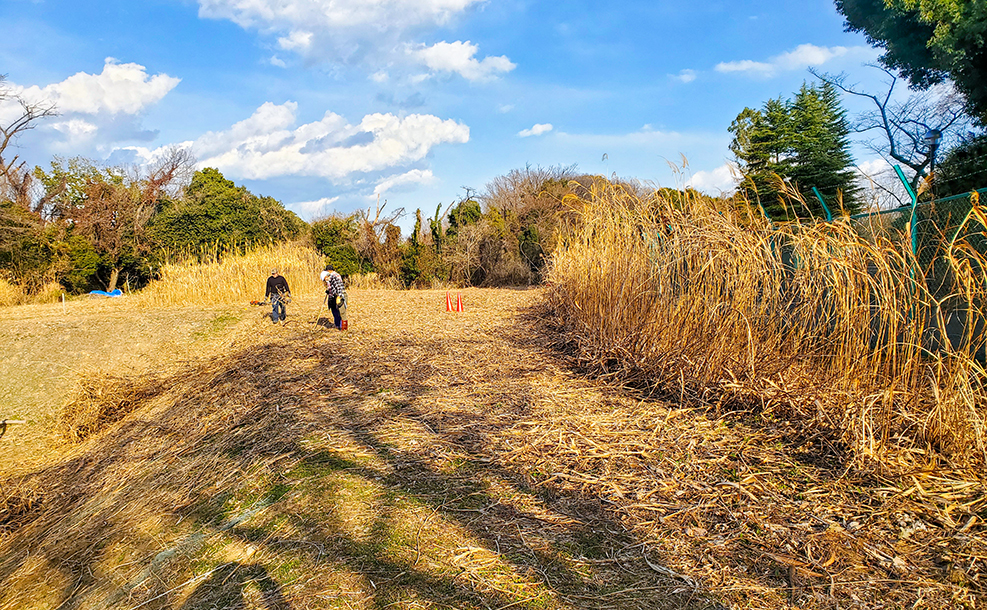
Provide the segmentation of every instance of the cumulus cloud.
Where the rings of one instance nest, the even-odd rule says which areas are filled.
[[[510,72],[517,66],[505,56],[493,57],[486,57],[481,61],[474,57],[478,50],[478,46],[468,42],[457,41],[450,43],[442,41],[428,48],[423,45],[419,48],[409,51],[415,58],[434,72],[447,72],[456,73],[471,81],[491,79],[502,73]]]
[[[259,107],[251,116],[223,131],[206,133],[190,145],[201,166],[216,167],[233,177],[245,179],[264,179],[283,176],[306,176],[339,180],[354,174],[391,170],[422,160],[436,146],[447,143],[466,143],[469,139],[469,127],[450,119],[446,120],[430,115],[413,114],[403,117],[379,113],[367,115],[358,124],[351,124],[339,115],[327,111],[321,120],[296,126],[297,103],[289,102],[279,105],[268,102]]]
[[[385,178],[379,181],[374,189],[372,197],[403,186],[418,184],[428,184],[434,182],[435,178],[431,170],[414,169],[402,174]]]
[[[106,58],[101,74],[77,73],[63,81],[42,87],[34,86],[27,87],[11,86],[11,92],[31,102],[51,101],[61,114],[79,113],[93,115],[104,113],[113,114],[136,114],[159,101],[179,83],[180,79],[163,74],[149,76],[144,66],[134,63],[119,63],[113,58]]]
[[[770,77],[782,72],[801,70],[810,67],[821,66],[835,59],[851,56],[870,57],[874,55],[874,50],[869,47],[862,46],[848,47],[839,46],[831,47],[822,47],[810,44],[801,44],[793,50],[770,58],[765,62],[746,60],[723,62],[716,66],[715,70],[722,73],[739,73],[762,77]]]
[[[553,130],[553,124],[534,124],[531,128],[520,131],[517,135],[522,138],[534,136],[540,136]]]
[[[327,213],[334,203],[341,198],[337,196],[335,197],[324,197],[313,201],[297,202],[285,205],[303,217],[312,218]]]
[[[227,19],[246,29],[276,38],[279,47],[312,59],[347,65],[362,65],[378,75],[380,66],[406,62],[410,58],[434,71],[459,74],[471,80],[482,80],[511,70],[515,66],[505,57],[487,57],[481,60],[474,58],[478,47],[467,42],[441,43],[428,47],[414,41],[414,36],[428,30],[447,25],[456,16],[485,0],[303,0],[198,0],[200,16],[204,18]],[[410,45],[414,53],[406,52]]]
[[[156,135],[141,128],[140,117],[145,110],[157,103],[179,84],[180,79],[164,74],[149,75],[144,66],[134,63],[121,63],[113,58],[107,58],[100,74],[79,72],[62,81],[44,86],[8,83],[9,98],[0,102],[0,121],[7,122],[21,115],[21,109],[15,98],[19,98],[30,104],[52,105],[59,115],[58,119],[37,125],[42,129],[56,132],[46,143],[53,149],[84,153],[86,147],[99,147],[129,140],[147,141]]]
[[[726,164],[715,169],[708,171],[700,171],[693,174],[691,178],[687,181],[686,186],[690,187],[702,192],[713,195],[718,195],[724,193],[730,193],[734,191],[738,183],[737,172],[737,168],[730,164]]]

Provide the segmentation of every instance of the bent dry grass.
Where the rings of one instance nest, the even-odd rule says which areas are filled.
[[[584,376],[578,359],[559,352],[560,331],[549,324],[541,290],[464,290],[465,313],[444,312],[445,291],[352,291],[348,333],[329,331],[294,313],[317,301],[299,301],[284,327],[246,318],[210,349],[165,372],[161,392],[150,392],[138,407],[59,454],[43,467],[2,484],[7,508],[0,508],[0,608],[977,608],[987,548],[978,522],[969,526],[958,517],[984,511],[984,488],[931,472],[884,478],[819,457],[821,440],[798,436],[798,430],[776,417],[750,420],[644,398]],[[132,377],[128,395],[159,387],[159,381]]]
[[[952,305],[971,320],[984,320],[987,295],[984,254],[963,241],[944,241],[942,263],[956,280],[952,293],[942,298],[929,290],[906,236],[864,238],[844,219],[830,223],[770,225],[762,218],[744,219],[731,203],[693,195],[643,200],[601,181],[588,201],[572,201],[583,216],[561,239],[551,273],[553,303],[571,341],[595,369],[700,407],[778,413],[804,428],[806,436],[825,435],[837,451],[840,444],[858,467],[897,474],[927,468],[964,469],[974,482],[987,464],[987,373],[974,356],[984,347],[985,335],[975,333],[972,322],[958,344],[931,341]],[[976,206],[968,222],[987,221],[983,211]]]

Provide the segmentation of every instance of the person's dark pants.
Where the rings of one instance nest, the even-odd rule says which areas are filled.
[[[286,317],[286,310],[283,298],[279,295],[271,295],[272,314],[271,315],[273,323],[277,323],[280,320],[284,320]]]
[[[337,329],[341,329],[341,316],[338,307],[336,303],[335,297],[328,296],[328,303],[329,309],[333,316],[334,325]]]

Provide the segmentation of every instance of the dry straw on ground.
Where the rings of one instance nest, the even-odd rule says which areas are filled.
[[[559,352],[559,330],[550,325],[538,291],[465,290],[466,313],[444,312],[445,291],[352,292],[350,332],[326,331],[301,315],[282,327],[247,318],[227,340],[149,384],[135,376],[123,396],[164,388],[118,422],[108,423],[67,453],[53,453],[47,467],[3,485],[7,510],[0,509],[0,608],[86,607],[103,608],[165,607],[189,609],[230,606],[255,594],[296,610],[308,608],[719,608],[975,608],[983,601],[985,492],[982,484],[932,470],[878,477],[833,459],[825,436],[809,437],[792,422],[767,416],[751,419],[647,399],[585,377],[576,359]]]

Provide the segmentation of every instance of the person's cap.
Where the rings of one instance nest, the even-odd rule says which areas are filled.
[[[271,273],[273,275],[278,273],[278,269],[276,268],[272,268]]]

